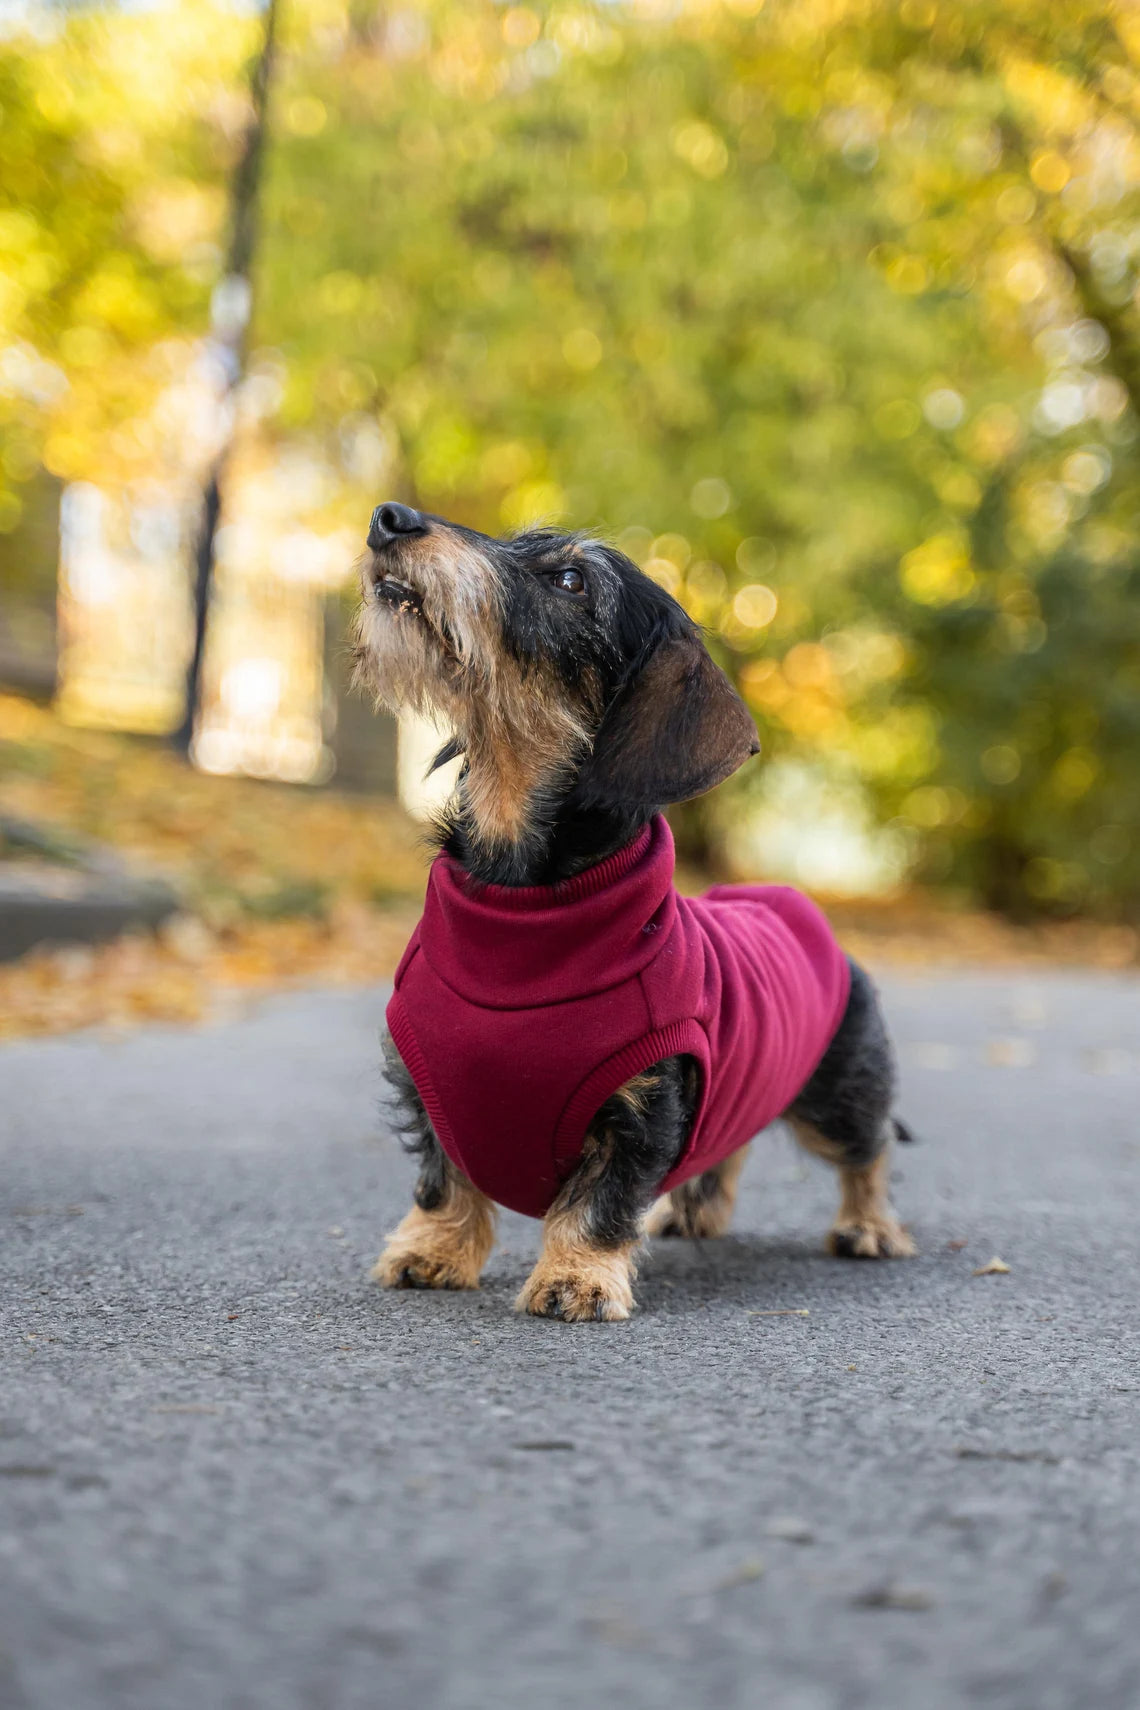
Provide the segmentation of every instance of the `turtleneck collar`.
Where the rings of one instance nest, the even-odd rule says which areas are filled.
[[[529,1008],[589,996],[624,982],[647,966],[665,945],[676,918],[673,839],[665,819],[658,815],[631,843],[596,866],[555,885],[517,888],[478,885],[453,858],[441,854],[432,865],[420,935],[421,948],[434,972],[466,1000],[494,1010]]]

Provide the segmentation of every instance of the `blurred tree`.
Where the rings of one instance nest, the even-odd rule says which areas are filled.
[[[382,483],[429,507],[496,531],[541,516],[605,528],[694,610],[759,714],[767,750],[861,790],[906,842],[917,874],[973,889],[1004,908],[1134,913],[1140,888],[1140,803],[1134,749],[1140,646],[1135,623],[1140,332],[1135,303],[1140,156],[1137,18],[1114,0],[891,0],[782,0],[643,6],[441,0],[375,9],[359,0],[293,0],[285,16],[250,372],[274,380],[258,432],[315,450],[337,474],[321,501],[329,524],[362,526]],[[72,288],[27,276],[28,340],[71,389],[33,408],[50,466],[68,477],[112,455],[125,418],[142,421],[148,354],[203,326],[211,268],[153,240],[177,206],[218,244],[221,182],[245,123],[238,71],[258,22],[194,1],[161,16],[71,15],[52,44],[0,46],[0,74],[29,89],[51,70],[72,89],[70,119],[46,118],[30,92],[26,159],[56,149],[58,192],[33,181],[33,226],[8,227],[24,270],[81,200]],[[715,849],[756,781],[696,809],[693,846]],[[107,151],[109,111],[147,145]],[[138,311],[123,330],[122,279]],[[158,114],[143,63],[166,95]]]
[[[259,30],[256,18],[197,0],[190,6],[139,13],[34,6],[0,38],[0,99],[5,137],[0,159],[0,530],[19,514],[21,485],[43,462],[58,478],[127,481],[152,474],[160,427],[146,416],[205,328],[211,288],[218,274],[225,214],[224,185],[244,133],[249,100],[239,73]]]
[[[735,5],[659,17],[581,6],[416,8],[345,28],[335,53],[313,51],[332,9],[299,9],[272,189],[274,246],[261,331],[288,360],[282,428],[327,422],[350,474],[378,441],[413,499],[492,529],[543,514],[608,528],[708,624],[767,727],[767,747],[855,778],[908,837],[919,873],[968,885],[1002,907],[1132,909],[1140,873],[1140,793],[1121,788],[1138,656],[1125,602],[1134,537],[1136,359],[1130,216],[1140,171],[1129,14],[1098,0],[1065,9],[1037,0],[1006,8],[905,0],[887,8]],[[734,810],[722,798],[690,815],[693,847],[709,850]],[[1047,732],[1025,709],[1028,682],[1067,684]]]

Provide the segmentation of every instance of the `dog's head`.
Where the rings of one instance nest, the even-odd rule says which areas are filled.
[[[526,838],[540,810],[573,794],[577,808],[645,812],[704,793],[736,770],[759,747],[754,722],[724,674],[710,657],[695,626],[675,600],[618,551],[594,540],[542,529],[499,540],[391,502],[376,509],[368,534],[357,642],[358,672],[389,709],[433,711],[456,733],[451,752],[466,756],[465,791],[472,818],[486,840],[507,844]]]

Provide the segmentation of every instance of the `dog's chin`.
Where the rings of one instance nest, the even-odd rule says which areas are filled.
[[[423,610],[422,598],[412,586],[393,576],[373,584],[358,618],[356,653],[358,677],[391,713],[409,712],[436,713],[451,699],[448,652]]]

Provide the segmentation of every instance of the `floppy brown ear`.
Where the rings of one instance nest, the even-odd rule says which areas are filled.
[[[590,799],[606,806],[663,805],[684,801],[708,791],[736,771],[748,757],[761,748],[753,720],[723,671],[716,665],[695,633],[663,643],[633,680],[622,689],[606,713],[581,776],[581,787]]]

